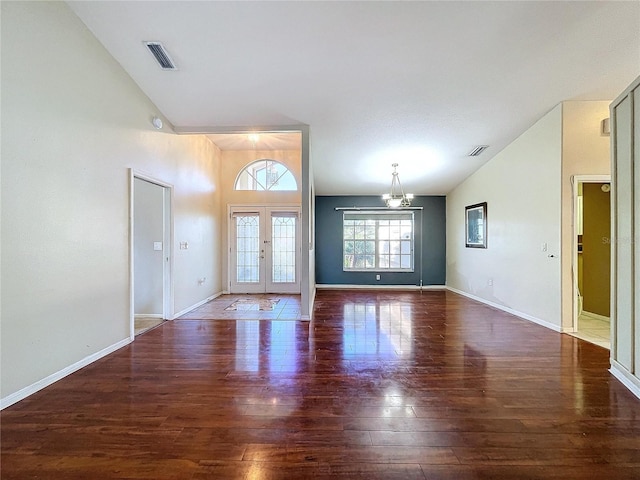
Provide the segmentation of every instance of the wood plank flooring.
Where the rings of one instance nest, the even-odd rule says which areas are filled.
[[[570,336],[562,335],[449,292],[318,291],[312,323],[295,321],[188,319],[169,322],[137,338],[134,343],[1,412],[1,479],[236,479],[259,480],[294,479],[640,479],[640,402],[608,373],[608,351]]]

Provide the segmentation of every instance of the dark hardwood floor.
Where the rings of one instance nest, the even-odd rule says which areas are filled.
[[[608,373],[608,351],[570,336],[559,334],[449,292],[319,291],[313,321],[175,320],[145,333],[128,346],[1,412],[1,479],[245,479],[249,480],[322,478],[368,479],[640,479],[640,401]]]

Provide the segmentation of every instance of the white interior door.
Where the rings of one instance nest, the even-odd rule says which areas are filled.
[[[230,280],[230,292],[235,293],[300,293],[300,207],[232,207],[230,213]]]

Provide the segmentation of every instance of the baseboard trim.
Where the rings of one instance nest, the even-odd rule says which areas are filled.
[[[590,312],[583,310],[581,314],[582,315],[588,317],[592,319],[598,320],[606,322],[610,322],[610,317],[608,317],[598,314]]]
[[[629,371],[615,360],[611,359],[611,367],[608,371],[637,397],[640,398],[640,380],[636,377],[632,375]]]
[[[506,312],[518,317],[532,322],[560,333],[562,330],[561,326],[557,325],[551,323],[533,316],[487,300],[469,293],[457,289],[449,286],[445,287],[450,291],[495,308]]]
[[[316,284],[316,289],[323,290],[442,290],[446,288],[444,285],[426,285],[421,287],[417,285],[371,285],[349,284]]]
[[[164,315],[160,314],[134,314],[134,318],[158,318],[162,319]]]
[[[131,338],[126,338],[93,354],[90,355],[71,365],[40,380],[12,394],[0,399],[0,410],[10,406],[43,389],[71,374],[131,343]]]
[[[190,312],[195,309],[216,298],[222,295],[223,293],[224,292],[220,291],[191,306],[184,309],[174,314],[173,319],[177,318],[185,314]]]

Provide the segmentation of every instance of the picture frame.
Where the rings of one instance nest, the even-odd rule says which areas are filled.
[[[487,202],[483,202],[465,207],[465,246],[468,248],[487,248]]]

